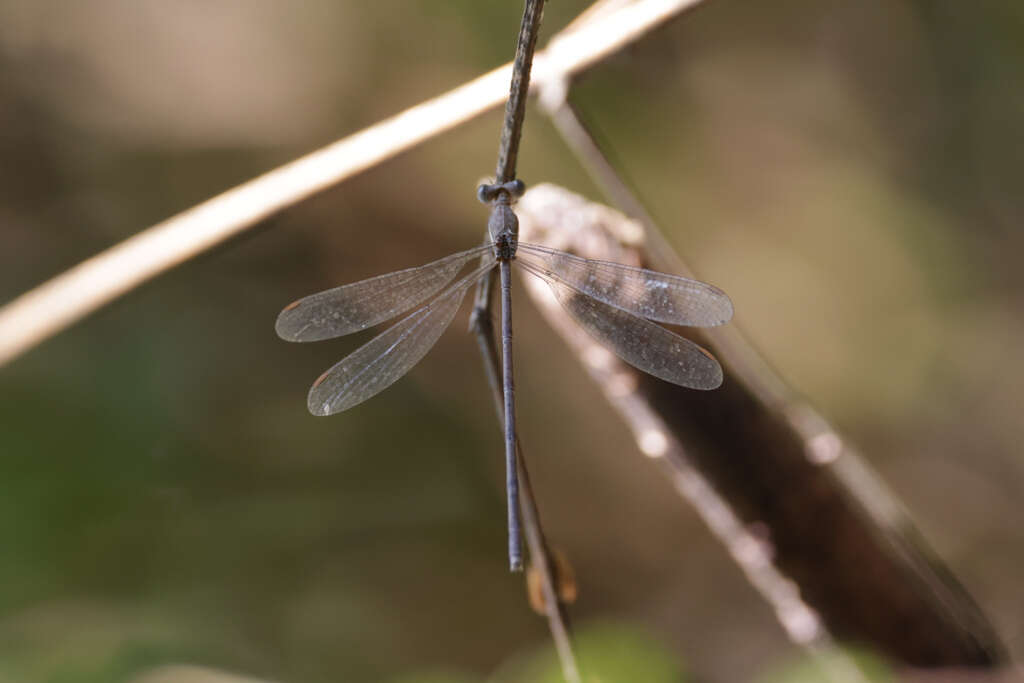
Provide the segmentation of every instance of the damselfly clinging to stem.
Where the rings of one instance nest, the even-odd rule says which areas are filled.
[[[694,389],[714,389],[722,383],[722,368],[707,351],[655,322],[700,327],[719,325],[731,319],[733,308],[726,294],[711,284],[622,264],[587,259],[543,246],[518,242],[518,220],[510,205],[524,190],[519,180],[479,187],[478,197],[492,206],[488,227],[491,242],[418,267],[383,275],[308,296],[287,306],[278,317],[275,330],[284,340],[302,342],[328,339],[360,331],[412,310],[408,315],[327,370],[314,383],[308,395],[308,408],[315,415],[330,415],[349,409],[382,391],[408,372],[428,351],[451,322],[469,287],[498,267],[501,285],[503,378],[506,452],[515,473],[515,424],[511,314],[510,267],[513,262],[547,283],[566,311],[596,339],[634,367],[669,382]],[[508,478],[511,565],[518,566],[517,481],[513,475]],[[481,263],[462,279],[454,279],[471,261]]]
[[[544,0],[525,0],[501,134],[495,183],[480,186],[477,198],[491,206],[487,244],[428,264],[311,295],[286,307],[278,317],[276,329],[281,338],[292,341],[312,341],[346,335],[417,309],[328,370],[315,381],[309,393],[308,406],[314,415],[328,415],[351,408],[391,385],[422,358],[452,320],[468,288],[479,280],[482,292],[488,292],[494,267],[499,269],[501,294],[502,382],[510,568],[522,569],[511,324],[511,263],[515,261],[532,274],[546,281],[564,307],[585,329],[630,364],[664,380],[692,388],[711,389],[722,383],[722,370],[713,357],[698,346],[650,321],[696,326],[718,325],[732,318],[732,306],[727,296],[715,287],[692,280],[613,263],[583,259],[561,251],[518,242],[518,220],[511,207],[525,189],[516,176],[516,163],[525,113],[533,55],[543,12]],[[475,258],[482,263],[469,274],[450,285],[460,271]],[[481,310],[489,310],[489,297],[482,297]]]

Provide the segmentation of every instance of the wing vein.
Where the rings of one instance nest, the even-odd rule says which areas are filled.
[[[427,304],[406,316],[331,367],[311,387],[308,398],[309,411],[316,415],[329,415],[349,409],[382,391],[406,374],[430,350],[453,319],[466,292],[472,283],[495,265],[492,260],[453,284]]]
[[[712,285],[699,281],[608,261],[587,259],[539,245],[520,242],[518,262],[532,265],[536,272],[558,279],[562,284],[606,304],[649,320],[687,326],[713,326],[725,323],[732,317],[733,309],[730,299],[723,291]]]
[[[581,293],[550,274],[528,263],[522,263],[525,269],[547,283],[563,307],[577,323],[593,337],[633,367],[666,381],[689,388],[706,390],[717,388],[724,381],[721,367],[712,355],[696,344],[650,321]]]
[[[460,270],[471,260],[485,254],[491,249],[490,245],[482,245],[418,267],[397,271],[316,293],[294,302],[281,311],[276,322],[276,332],[285,340],[302,342],[323,340],[356,332],[388,320],[414,308],[440,291],[453,280]]]

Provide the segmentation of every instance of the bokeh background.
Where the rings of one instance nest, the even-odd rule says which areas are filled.
[[[425,361],[396,386],[352,412],[326,420],[307,415],[304,396],[312,380],[362,339],[293,346],[276,339],[272,323],[283,304],[313,291],[431,260],[476,242],[487,214],[474,198],[475,183],[493,169],[501,117],[495,111],[300,205],[149,284],[0,369],[0,682],[137,681],[170,664],[191,664],[267,680],[469,683],[486,680],[555,680],[546,626],[525,604],[521,580],[506,573],[500,439],[465,311]],[[1024,397],[1024,276],[1021,272],[1024,159],[1024,5],[1006,0],[779,0],[768,4],[710,0],[581,78],[572,94],[688,262],[733,297],[738,323],[783,375],[838,425],[905,502],[924,534],[984,608],[1014,653],[1024,652],[1024,473],[1021,408]],[[521,7],[520,1],[325,1],[0,0],[0,302],[11,298],[137,231],[251,177],[456,85],[511,58]],[[521,428],[548,531],[576,567],[582,596],[573,613],[587,662],[608,681],[811,681],[773,616],[667,482],[636,452],[629,435],[523,295],[516,307]],[[529,111],[519,176],[600,196],[536,107]],[[548,7],[542,41],[587,6],[581,0],[559,0]]]

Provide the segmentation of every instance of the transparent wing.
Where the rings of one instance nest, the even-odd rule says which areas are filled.
[[[473,249],[457,253],[425,265],[382,275],[317,293],[294,302],[281,311],[275,325],[278,336],[289,341],[304,342],[321,340],[346,335],[383,322],[409,310],[427,300],[447,285],[468,262],[488,253],[493,248],[489,245],[482,245]]]
[[[614,352],[627,363],[653,376],[684,387],[707,390],[717,388],[724,381],[721,367],[712,355],[696,344],[654,323],[580,293],[558,279],[525,263],[526,270],[546,281],[567,312],[593,337]]]
[[[428,304],[415,311],[343,359],[320,376],[311,387],[308,397],[308,408],[312,414],[322,416],[334,414],[348,409],[372,397],[392,384],[404,375],[427,353],[451,322],[467,290],[481,274],[495,265],[491,262],[457,282]]]
[[[732,302],[724,292],[713,285],[690,279],[612,262],[586,259],[563,252],[534,244],[520,243],[518,247],[518,260],[576,290],[601,302],[647,319],[673,324],[699,327],[720,325],[730,320],[733,314]]]

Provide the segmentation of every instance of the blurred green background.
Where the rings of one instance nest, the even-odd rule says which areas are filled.
[[[439,683],[556,679],[545,624],[525,606],[522,582],[505,571],[501,444],[465,310],[424,363],[384,394],[342,416],[320,420],[305,412],[310,381],[364,338],[300,346],[279,341],[272,324],[282,305],[313,291],[431,260],[476,243],[487,217],[473,188],[494,166],[500,119],[495,111],[304,203],[147,285],[0,369],[0,682],[156,681],[158,667],[188,663],[268,680]],[[788,380],[836,422],[903,499],[925,535],[990,615],[1014,653],[1024,653],[1023,343],[1024,5],[1011,1],[783,0],[767,3],[710,0],[581,78],[572,94],[686,259],[734,298],[738,323]],[[333,1],[0,0],[0,302],[11,298],[154,222],[510,60],[522,7],[519,1]],[[574,613],[589,670],[607,681],[800,681],[799,654],[724,552],[656,471],[523,295],[516,307],[521,430],[548,530],[573,561],[582,594]],[[519,176],[600,197],[539,110],[530,107]],[[541,41],[576,15],[586,1],[551,2]]]

